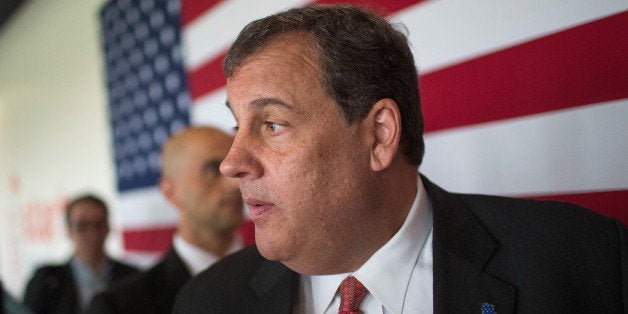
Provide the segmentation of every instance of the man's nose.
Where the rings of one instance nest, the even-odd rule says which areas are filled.
[[[261,165],[254,155],[255,147],[252,141],[245,138],[239,134],[236,137],[227,155],[220,165],[220,172],[224,175],[229,177],[242,179],[249,178],[258,178],[262,176],[263,172]]]

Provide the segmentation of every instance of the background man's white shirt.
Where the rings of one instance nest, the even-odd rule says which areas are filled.
[[[175,250],[192,276],[195,276],[218,261],[221,257],[215,255],[186,241],[177,233],[174,235],[173,244]],[[242,240],[238,237],[234,237],[234,239],[230,246],[226,251],[226,255],[236,252],[244,247]]]

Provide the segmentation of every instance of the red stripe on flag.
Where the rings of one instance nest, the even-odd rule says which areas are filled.
[[[164,252],[170,248],[173,235],[176,229],[173,225],[169,227],[156,227],[148,229],[128,229],[123,231],[123,239],[125,250],[130,251]]]
[[[623,32],[618,31],[628,25],[628,11],[618,14],[487,55],[422,76],[421,84],[426,131],[431,131],[551,111],[624,98],[628,97],[628,39]]]
[[[222,62],[227,52],[221,54],[217,57],[204,64],[192,72],[188,72],[188,84],[189,91],[193,100],[197,99],[226,85],[226,79],[222,71]]]
[[[249,220],[247,220],[243,222],[243,223],[239,228],[237,232],[240,237],[246,246],[256,243],[255,242],[255,226],[253,222]]]
[[[199,16],[203,14],[208,10],[209,10],[217,4],[223,1],[221,0],[206,0],[202,1],[194,0],[183,0],[182,3],[180,18],[182,25],[186,25]]]
[[[127,229],[123,231],[123,237],[125,250],[130,251],[157,252],[162,253],[169,249],[171,245],[173,235],[176,230],[176,226],[166,226],[164,227],[157,227],[142,229]],[[246,246],[255,243],[254,226],[253,221],[246,220],[236,231]]]
[[[541,200],[557,200],[577,204],[595,211],[604,215],[618,219],[628,226],[628,190],[619,190],[615,191],[609,191],[585,193],[556,195],[528,196],[530,198]]]

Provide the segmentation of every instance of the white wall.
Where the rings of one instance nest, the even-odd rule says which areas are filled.
[[[92,191],[103,196],[113,208],[113,233],[107,245],[113,256],[122,253],[120,237],[115,225],[115,181],[112,162],[105,89],[102,70],[103,66],[99,38],[98,10],[105,0],[33,0],[24,4],[0,32],[0,278],[11,293],[20,297],[34,266],[45,262],[65,260],[71,253],[71,246],[66,239],[62,216],[62,204],[67,198],[84,191]]]

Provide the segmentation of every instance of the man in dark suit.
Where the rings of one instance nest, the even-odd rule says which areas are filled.
[[[182,289],[175,304],[174,313],[352,313],[360,311],[367,313],[621,313],[628,310],[628,255],[626,227],[614,220],[573,205],[481,195],[449,194],[417,173],[424,151],[418,84],[415,64],[405,36],[387,21],[359,7],[313,5],[284,12],[252,22],[239,35],[222,63],[227,79],[227,105],[237,120],[235,141],[221,166],[221,173],[236,178],[256,229],[256,245],[225,259],[198,276]]]
[[[91,314],[100,313],[170,313],[177,293],[182,286],[191,278],[191,274],[186,268],[183,262],[174,249],[170,249],[160,262],[144,273],[133,277],[117,285],[94,297],[87,312]]]
[[[27,286],[23,302],[36,313],[82,313],[94,294],[105,289],[107,285],[138,272],[136,268],[108,257],[104,249],[104,242],[109,231],[107,205],[99,198],[92,195],[84,195],[71,200],[66,207],[65,217],[69,236],[74,245],[75,250],[72,259],[63,265],[48,265],[37,269]]]
[[[227,254],[235,252],[243,247],[243,243],[235,233],[243,220],[243,203],[235,179],[223,176],[219,173],[219,165],[228,152],[232,142],[232,137],[217,129],[209,127],[190,127],[174,135],[166,141],[162,150],[162,177],[159,183],[159,187],[163,195],[177,210],[179,217],[177,232],[174,237],[173,246],[162,260],[148,271],[111,288],[94,298],[88,313],[170,313],[177,293],[188,280]]]

